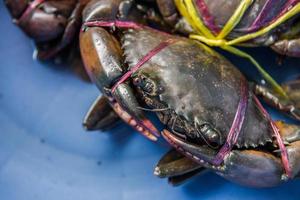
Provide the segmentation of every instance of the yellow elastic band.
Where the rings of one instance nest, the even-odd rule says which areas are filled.
[[[299,3],[286,13],[279,18],[273,23],[266,27],[256,32],[249,34],[247,34],[236,39],[232,40],[228,42],[228,45],[233,45],[245,42],[263,35],[267,33],[273,29],[277,27],[295,15],[300,13],[300,3]]]
[[[183,0],[175,0],[175,2],[176,6],[180,13],[187,21],[192,27],[196,32],[197,30],[196,26],[194,26],[194,24],[193,20],[188,13],[185,6],[184,7],[184,3]],[[201,33],[202,35],[202,32]]]
[[[228,46],[226,43],[226,40],[216,40],[208,39],[202,36],[196,35],[190,35],[190,38],[193,39],[197,40],[206,44],[210,46],[217,46],[221,48],[238,56],[248,59],[258,70],[264,79],[273,87],[276,92],[282,96],[282,97],[287,98],[287,96],[285,92],[279,84],[271,77],[255,59],[250,55],[232,46]]]
[[[192,34],[188,36],[192,39],[194,39],[200,41],[210,46],[220,47],[223,46],[227,46],[227,42],[228,43],[226,40],[222,39],[216,40],[218,39],[209,39],[203,36],[199,35]]]
[[[244,35],[233,40],[229,41],[225,39],[236,26],[240,21],[249,7],[253,2],[253,0],[243,0],[234,13],[223,28],[217,37],[212,34],[208,27],[206,27],[202,20],[199,16],[195,7],[192,0],[175,0],[176,5],[180,12],[187,20],[194,29],[199,35],[191,34],[190,38],[200,41],[210,46],[214,46],[219,47],[241,57],[248,59],[252,63],[253,63],[264,78],[282,97],[287,98],[286,94],[280,85],[265,71],[253,57],[246,53],[232,46],[235,45],[240,44],[255,38],[262,36],[283,23],[300,12],[300,2],[286,13],[280,17],[274,22],[268,26],[256,32]]]
[[[176,4],[180,12],[186,19],[195,30],[199,32],[206,37],[211,39],[215,37],[209,29],[209,28],[206,27],[202,20],[203,19],[200,19],[193,3],[193,0],[175,0],[175,4]]]
[[[286,99],[288,99],[288,97],[286,93],[280,85],[270,76],[256,60],[250,55],[232,46],[222,46],[221,48],[236,55],[247,59],[257,68],[260,73],[269,84],[273,87],[274,91]]]
[[[249,7],[253,2],[253,0],[243,0],[238,7],[234,13],[223,28],[217,37],[217,39],[222,39],[226,37],[236,26],[241,20],[244,15],[244,14]]]

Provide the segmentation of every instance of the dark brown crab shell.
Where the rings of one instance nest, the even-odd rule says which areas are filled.
[[[245,78],[236,68],[221,56],[209,48],[194,41],[163,34],[158,34],[156,31],[146,29],[142,30],[132,30],[126,31],[122,41],[125,59],[126,63],[131,67],[135,65],[148,52],[160,43],[172,37],[178,42],[167,47],[157,54],[132,76],[134,80],[143,76],[150,80],[154,84],[154,88],[160,88],[160,92],[156,91],[151,94],[144,88],[140,88],[143,93],[144,100],[152,109],[159,109],[162,107],[168,107],[167,111],[160,112],[161,120],[170,129],[176,130],[183,135],[188,135],[197,132],[197,127],[204,123],[210,124],[212,128],[221,133],[220,138],[222,138],[219,145],[223,144],[228,134],[233,121],[240,97],[239,91],[240,85],[240,81]],[[266,119],[261,114],[252,100],[252,93],[251,91],[244,125],[236,146],[239,147],[255,147],[271,142],[272,134]],[[177,117],[175,122],[170,122],[170,120],[174,120],[173,116]]]
[[[285,9],[292,5],[296,5],[296,1],[290,0],[254,0],[253,2],[247,10],[240,21],[228,36],[227,39],[233,39],[256,31],[265,27],[276,20],[282,13],[283,15]],[[196,9],[199,16],[205,22],[205,18],[209,19],[212,27],[210,29],[214,30],[213,26],[219,32],[226,24],[241,2],[240,0],[220,0],[216,1],[204,0],[193,0]],[[248,42],[247,41],[247,45],[263,45],[270,46],[280,38],[278,33],[283,32],[287,30],[292,26],[295,21],[299,21],[300,15],[299,13],[298,15],[292,18],[281,25],[277,28],[262,36],[254,39]],[[203,11],[196,6],[198,2],[204,2],[207,9],[208,15],[203,14]],[[209,27],[208,23],[209,22],[204,23]]]
[[[72,12],[78,0],[68,0],[60,1],[56,0],[44,1],[37,5],[27,16],[23,16],[24,13],[30,6],[28,2],[23,0],[21,1],[6,0],[5,2],[14,20],[23,30],[27,35],[33,39],[38,42],[42,42],[54,40],[58,38],[63,34],[66,27],[68,23],[68,19]]]
[[[287,0],[272,0],[271,2],[268,0],[254,0],[252,4],[249,8],[244,15],[242,19],[235,29],[238,32],[242,32],[247,33],[247,32],[251,26],[255,21],[265,6],[268,1],[270,2],[269,11],[268,15],[263,15],[261,22],[256,29],[259,29],[263,27],[268,23],[278,16],[278,15],[282,10],[287,2]],[[217,27],[223,27],[228,21],[241,2],[242,1],[236,0],[227,0],[209,1],[205,0],[209,12],[212,16],[215,22]],[[197,9],[200,15],[201,11]],[[219,12],[221,8],[222,12]]]

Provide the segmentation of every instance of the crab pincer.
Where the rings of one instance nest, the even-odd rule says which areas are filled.
[[[91,27],[93,28],[88,28],[81,33],[80,40],[81,51],[84,56],[84,61],[87,71],[91,78],[101,90],[104,95],[105,95],[114,111],[127,123],[148,138],[155,141],[160,134],[150,120],[148,120],[142,110],[138,109],[139,105],[132,89],[127,80],[120,82],[113,87],[115,81],[123,75],[126,69],[124,68],[122,52],[120,44],[115,37],[107,32],[104,28],[98,27]],[[124,23],[120,22],[121,25],[128,26]],[[106,26],[110,26],[109,22]],[[84,25],[88,25],[88,23]]]
[[[253,89],[239,71],[223,57],[207,47],[194,41],[161,33],[148,28],[140,28],[128,27],[129,30],[124,31],[121,40],[122,45],[115,39],[107,40],[112,37],[103,27],[90,27],[88,32],[82,33],[81,39],[97,30],[97,34],[87,37],[97,40],[93,45],[97,44],[93,49],[82,45],[83,50],[99,49],[98,58],[107,58],[100,61],[86,60],[85,65],[102,93],[112,100],[112,108],[115,102],[128,114],[135,119],[143,119],[139,109],[133,108],[146,107],[155,112],[162,123],[166,126],[162,133],[164,137],[179,153],[183,154],[186,158],[176,156],[159,164],[154,173],[161,177],[168,177],[171,183],[176,185],[201,172],[205,169],[209,169],[230,180],[245,185],[259,187],[269,187],[277,185],[291,178],[297,177],[299,173],[299,127],[290,125],[279,126],[272,121],[256,97]],[[112,61],[107,60],[115,57],[117,53],[111,53],[112,49],[108,41],[116,45],[120,56]],[[107,74],[115,75],[113,79],[107,79]],[[105,48],[97,48],[102,45],[106,42]],[[265,179],[258,179],[264,175]],[[96,55],[91,52],[87,55]],[[100,33],[105,34],[98,37]],[[180,49],[185,49],[184,53]],[[115,63],[119,63],[117,68]]]

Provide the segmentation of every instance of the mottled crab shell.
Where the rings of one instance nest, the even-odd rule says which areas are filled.
[[[208,123],[222,134],[223,139],[226,139],[234,118],[240,98],[240,86],[241,80],[245,78],[233,65],[224,58],[209,48],[195,41],[159,33],[155,31],[146,29],[130,30],[125,33],[122,42],[126,60],[130,67],[134,66],[150,51],[163,41],[172,38],[177,41],[173,44],[160,51],[135,73],[133,77],[138,77],[142,75],[150,79],[155,83],[156,87],[162,88],[157,96],[150,96],[150,98],[156,98],[161,103],[167,106],[179,117],[192,125],[199,125],[203,123]],[[267,120],[263,117],[250,96],[254,95],[250,91],[247,110],[244,124],[237,143],[238,147],[258,146],[271,140],[272,133],[269,128]]]

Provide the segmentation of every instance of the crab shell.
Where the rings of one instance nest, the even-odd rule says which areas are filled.
[[[278,0],[254,0],[242,17],[240,21],[232,31],[228,37],[229,39],[233,39],[259,30],[274,22],[278,17],[287,12],[288,8],[297,3],[296,1]],[[214,0],[210,1],[200,0],[193,0],[193,4],[194,4],[198,14],[209,28],[217,34],[226,24],[238,7],[240,6],[241,2],[240,0]],[[248,42],[248,45],[264,45],[268,46],[280,39],[280,33],[287,31],[293,26],[295,22],[299,21],[299,14],[284,23],[279,27],[275,29],[269,33],[265,35]],[[206,9],[202,8],[204,7],[203,4],[205,4]],[[198,4],[202,5],[203,6],[195,6]]]
[[[168,108],[168,110],[158,113],[159,119],[172,130],[187,135],[188,139],[201,141],[201,128],[206,125],[217,136],[203,139],[222,145],[227,137],[233,121],[240,98],[240,85],[245,79],[241,73],[230,63],[224,58],[204,45],[187,39],[173,37],[177,42],[167,47],[158,53],[139,70],[132,77],[133,83],[137,88],[148,107],[155,109]],[[255,147],[266,144],[271,138],[271,133],[267,121],[262,115],[251,98],[253,94],[249,91],[248,107],[246,113],[246,118],[239,138],[237,143],[237,147]],[[157,45],[173,36],[158,34],[154,31],[142,30],[130,30],[124,34],[123,41],[123,45],[126,61],[130,67],[135,66],[142,57]]]
[[[34,40],[37,48],[34,55],[37,58],[41,60],[47,60],[53,58],[58,58],[63,52],[67,52],[72,57],[77,48],[70,49],[69,47],[78,45],[77,44],[74,39],[77,38],[81,25],[81,17],[82,11],[85,6],[90,0],[39,0],[27,1],[23,0],[19,1],[13,0],[5,0],[6,5],[12,16],[14,23],[20,27],[28,36]],[[68,49],[68,52],[63,50]]]
[[[84,55],[86,67],[91,77],[101,91],[110,99],[114,97],[124,110],[134,116],[133,110],[139,111],[136,103],[129,103],[138,100],[140,107],[147,106],[155,112],[166,129],[163,133],[164,138],[185,155],[187,155],[202,166],[212,170],[230,180],[244,185],[260,187],[270,187],[281,183],[284,170],[280,160],[280,155],[269,153],[269,149],[276,149],[272,142],[272,131],[269,126],[269,122],[261,112],[254,101],[252,91],[248,90],[248,104],[243,125],[236,144],[231,152],[225,159],[223,164],[218,166],[210,164],[218,152],[219,148],[224,144],[234,119],[241,96],[240,91],[241,83],[245,81],[244,76],[229,62],[223,57],[206,46],[192,40],[165,34],[146,28],[125,30],[121,39],[121,48],[117,47],[119,42],[101,28],[92,28],[81,35],[81,49]],[[134,96],[128,93],[129,89],[116,88],[117,93],[109,94],[109,87],[113,87],[116,82],[125,71],[121,72],[127,65],[129,70],[138,63],[149,52],[163,42],[170,39],[174,42],[157,53],[149,60],[126,81],[126,87],[131,87],[130,93],[135,91]],[[115,81],[104,77],[106,76],[115,77]],[[296,162],[291,166],[296,168],[300,164]],[[292,149],[295,154],[299,151]],[[299,170],[295,170],[294,177]],[[259,179],[262,175],[266,179]],[[116,75],[111,73],[119,71]],[[129,102],[125,106],[124,102]],[[116,68],[120,70],[112,70]]]
[[[30,6],[28,2],[23,0],[21,1],[5,0],[6,4],[11,13],[12,16],[23,30],[26,33],[37,42],[41,42],[50,41],[59,38],[63,34],[66,27],[68,23],[68,19],[72,12],[78,0],[59,1],[55,0],[43,2],[29,14],[27,16],[23,16],[22,20],[20,22],[19,20],[22,16],[26,10]]]

